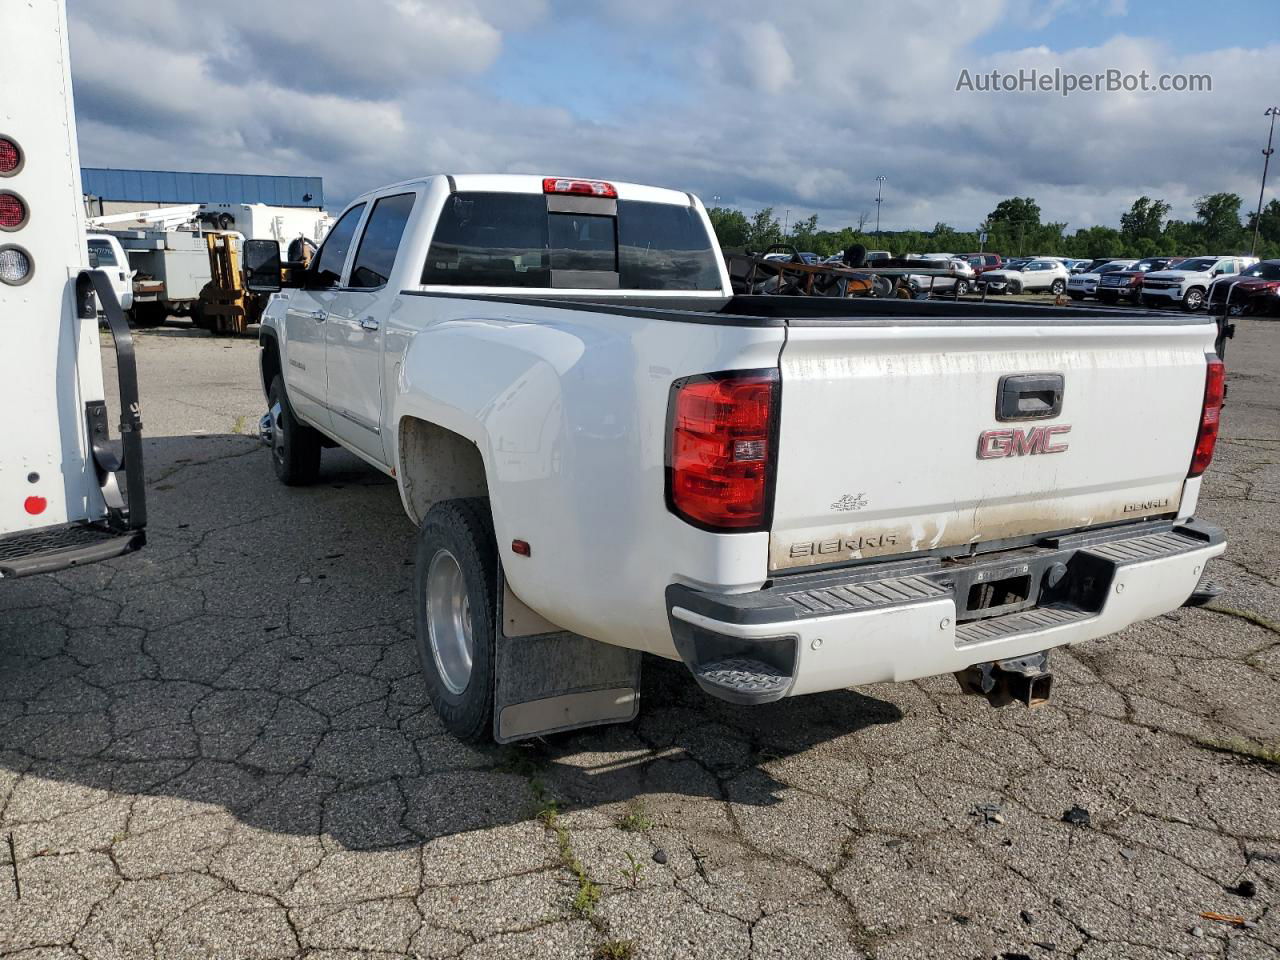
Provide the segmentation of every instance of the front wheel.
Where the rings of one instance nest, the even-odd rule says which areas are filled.
[[[1192,288],[1184,295],[1183,302],[1183,306],[1185,310],[1191,312],[1200,309],[1204,303],[1204,291],[1198,288]]]
[[[1061,279],[1056,279],[1051,283],[1050,292],[1055,296],[1063,293],[1066,288],[1066,282]]]
[[[446,728],[460,740],[481,743],[491,738],[494,693],[497,616],[497,552],[488,500],[481,497],[440,501],[429,510],[419,529],[414,576],[416,644],[430,702]]]
[[[956,296],[962,296],[968,294],[970,290],[970,284],[968,280],[962,279],[956,281],[954,292]]]
[[[1023,289],[1021,283],[1010,282],[1006,288],[1008,292],[1013,295],[1020,295]]]
[[[277,478],[286,485],[297,486],[313,483],[318,477],[321,454],[321,436],[317,431],[297,420],[290,406],[282,375],[276,374],[269,387],[267,420],[270,430],[270,449],[272,464]]]

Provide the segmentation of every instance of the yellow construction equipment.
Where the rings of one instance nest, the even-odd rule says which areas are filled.
[[[220,335],[245,333],[249,324],[258,322],[266,299],[247,290],[244,284],[240,258],[240,235],[235,233],[210,232],[206,234],[211,280],[202,288],[197,305],[193,309],[193,319],[196,326]]]

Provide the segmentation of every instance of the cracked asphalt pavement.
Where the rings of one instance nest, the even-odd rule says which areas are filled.
[[[1280,468],[1280,323],[1244,320],[1228,352],[1230,398],[1199,512],[1228,531],[1230,551],[1209,569],[1227,591],[1213,610],[1185,609],[1055,655],[1055,700],[1040,710],[992,710],[945,678],[843,691],[743,709],[706,698],[681,666],[648,659],[638,721],[513,748],[463,746],[442,730],[427,701],[411,644],[410,580],[413,534],[391,482],[342,451],[326,451],[321,483],[305,490],[278,486],[252,433],[264,404],[256,380],[256,344],[173,327],[138,334],[151,519],[146,550],[96,567],[0,584],[0,956],[39,960],[130,958],[420,957],[803,958],[1277,958],[1280,948]],[[1088,825],[1062,820],[1072,806],[1088,810]],[[1140,410],[1116,418],[1141,430]]]

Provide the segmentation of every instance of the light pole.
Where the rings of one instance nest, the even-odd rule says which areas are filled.
[[[1262,151],[1264,156],[1264,166],[1257,210],[1255,217],[1255,226],[1251,250],[1251,256],[1255,254],[1258,240],[1261,214],[1270,157],[1273,153],[1272,142],[1276,117],[1280,112],[1280,107],[1271,106],[1263,114],[1271,117],[1267,148]]]
[[[882,199],[882,188],[886,178],[882,175],[876,177],[877,182],[876,215],[876,230],[878,241],[880,237],[880,215]]]

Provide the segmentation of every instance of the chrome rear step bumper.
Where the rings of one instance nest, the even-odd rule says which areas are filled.
[[[738,703],[759,703],[799,694],[962,671],[976,664],[1008,660],[1116,632],[1132,623],[1178,608],[1192,595],[1203,574],[1206,561],[1226,550],[1223,532],[1202,522],[1165,520],[1047,538],[1032,546],[966,557],[913,559],[781,578],[765,589],[743,594],[710,593],[677,583],[666,590],[669,620],[677,649],[705,691]]]

